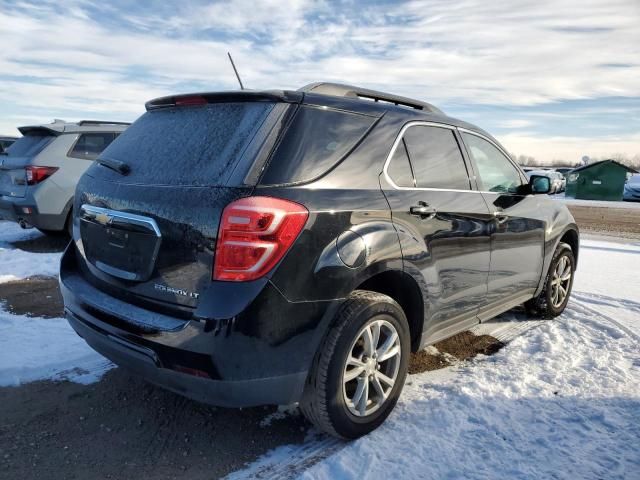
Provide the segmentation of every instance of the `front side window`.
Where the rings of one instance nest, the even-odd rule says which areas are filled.
[[[470,182],[463,157],[453,131],[447,128],[419,125],[408,128],[405,132],[403,138],[406,145],[418,188],[430,188],[464,190],[471,190]]]
[[[69,154],[71,157],[84,159],[95,160],[99,155],[115,138],[115,133],[87,133],[85,134],[81,134],[74,146]]]
[[[491,192],[504,193],[517,193],[518,189],[523,183],[518,171],[502,152],[489,142],[480,137],[471,134],[463,133],[462,136],[470,155],[475,163],[477,169],[482,190]]]

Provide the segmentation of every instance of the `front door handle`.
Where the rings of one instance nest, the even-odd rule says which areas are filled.
[[[436,213],[437,213],[436,209],[430,206],[424,202],[419,202],[417,206],[410,207],[410,214],[422,218],[422,219],[435,217]]]

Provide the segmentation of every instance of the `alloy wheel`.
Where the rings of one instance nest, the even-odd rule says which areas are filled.
[[[383,318],[374,318],[360,330],[348,353],[343,372],[343,399],[349,411],[357,417],[364,417],[370,415],[379,409],[387,400],[396,382],[398,375],[402,353],[400,339],[397,331],[393,324]]]
[[[572,265],[567,256],[562,256],[557,263],[553,273],[551,285],[551,302],[554,308],[559,308],[565,300],[568,294],[570,281],[572,274]]]

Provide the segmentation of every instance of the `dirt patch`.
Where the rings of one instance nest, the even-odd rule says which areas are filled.
[[[291,416],[273,422],[267,427],[260,427],[260,421],[273,412],[276,408],[224,409],[207,406],[152,386],[120,369],[115,369],[107,374],[100,382],[86,386],[65,382],[36,382],[17,387],[0,389],[0,473],[0,477],[25,480],[47,478],[108,478],[165,479],[183,478],[208,480],[226,475],[279,445],[302,442],[307,428],[302,418]]]
[[[27,240],[19,240],[9,243],[16,248],[27,252],[36,253],[55,253],[64,251],[69,242],[69,238],[63,235],[58,236],[54,235],[43,235],[36,238],[32,238]]]
[[[432,345],[433,349],[422,350],[412,355],[410,359],[409,368],[409,374],[421,373],[427,371],[436,370],[450,365],[456,360],[462,361],[470,359],[479,354],[492,355],[502,348],[504,344],[490,335],[483,335],[477,336],[470,332],[466,331]]]
[[[36,276],[21,280],[4,283],[0,283],[0,302],[4,308],[12,314],[21,315],[26,315],[34,317],[55,318],[64,317],[63,301],[59,289],[58,278],[52,277]]]
[[[635,208],[607,207],[569,204],[567,206],[574,217],[578,226],[581,231],[595,232],[607,235],[621,236],[627,238],[640,238],[640,210]]]

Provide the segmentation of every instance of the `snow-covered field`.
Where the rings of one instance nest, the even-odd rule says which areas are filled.
[[[90,348],[70,327],[64,318],[43,318],[13,315],[5,311],[0,303],[0,386],[17,385],[21,383],[50,378],[55,379],[66,379],[83,383],[97,381],[103,373],[113,366],[110,362]],[[23,230],[15,223],[0,221],[0,284],[37,275],[57,276],[61,253],[30,253],[14,247],[11,242],[27,240],[37,238],[42,235],[35,229]]]
[[[230,477],[235,479],[246,478],[454,478],[608,478],[640,479],[640,242],[616,242],[583,238],[572,300],[566,312],[554,321],[530,321],[518,313],[509,313],[474,330],[479,333],[489,333],[509,343],[492,357],[482,357],[441,370],[410,376],[396,410],[379,430],[355,442],[345,443],[311,431],[303,444],[282,446]],[[64,378],[84,382],[95,381],[111,365],[85,345],[62,319],[46,319],[17,316],[0,310],[0,385],[14,385],[42,378]],[[6,222],[0,222],[0,283],[37,274],[54,275],[60,254],[37,254],[19,251],[8,242],[39,234],[23,231]]]

